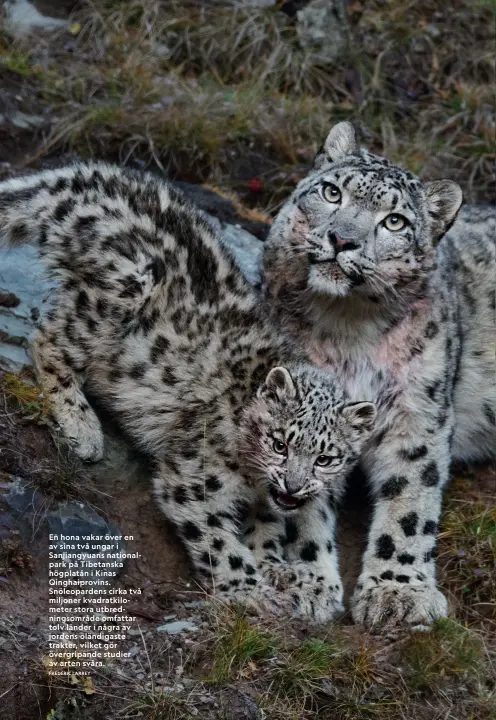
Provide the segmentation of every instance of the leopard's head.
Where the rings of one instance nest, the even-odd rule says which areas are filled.
[[[281,513],[295,511],[311,498],[324,492],[337,502],[344,491],[345,478],[357,459],[372,430],[376,415],[376,407],[370,402],[350,403],[330,373],[310,366],[298,366],[294,368],[275,367],[270,372],[252,400],[244,411],[241,423],[240,453],[247,474],[266,488],[269,503]]]
[[[397,302],[405,295],[415,293],[433,265],[435,245],[453,222],[462,202],[462,191],[456,183],[446,180],[423,183],[411,173],[359,147],[353,126],[348,122],[340,122],[331,130],[322,149],[316,156],[312,170],[299,184],[274,221],[266,247],[264,262],[265,282],[270,294],[273,285],[282,289],[298,281],[301,289],[335,298],[353,296],[377,302],[387,296]]]

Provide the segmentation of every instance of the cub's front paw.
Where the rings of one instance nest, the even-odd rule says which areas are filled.
[[[352,615],[355,623],[364,625],[375,631],[396,628],[403,626],[428,626],[437,619],[444,617],[448,614],[448,605],[446,597],[433,585],[420,582],[407,584],[398,582],[394,580],[384,580],[378,581],[371,578],[362,576],[358,584],[351,602]]]
[[[343,589],[341,581],[337,573],[332,571],[324,575],[320,575],[310,570],[305,566],[300,566],[296,563],[287,565],[280,565],[270,568],[264,573],[264,577],[275,587],[289,595],[293,603],[293,615],[310,619],[317,623],[325,623],[338,618],[344,612],[343,599]]]
[[[332,584],[313,582],[298,583],[298,586],[293,590],[292,595],[295,610],[294,614],[299,617],[309,618],[317,623],[325,623],[337,619],[344,613],[343,598],[343,591],[341,583]]]
[[[240,587],[232,587],[228,590],[224,589],[217,589],[215,593],[215,597],[222,602],[233,605],[244,605],[251,611],[262,617],[281,616],[291,617],[292,611],[292,599],[290,595],[282,591],[278,591],[266,584],[263,580],[259,580],[256,585]]]

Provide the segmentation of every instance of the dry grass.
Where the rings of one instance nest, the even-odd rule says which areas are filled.
[[[213,646],[209,642],[202,662],[212,670],[203,682],[216,688],[227,687],[250,688],[259,705],[272,720],[287,720],[325,718],[336,720],[365,720],[371,718],[415,720],[428,717],[427,708],[436,708],[443,713],[435,716],[453,719],[489,717],[494,707],[495,676],[494,671],[495,647],[487,644],[487,637],[453,620],[446,620],[436,623],[431,632],[414,632],[392,645],[379,638],[360,637],[344,628],[315,628],[315,636],[304,640],[298,627],[289,623],[284,630],[274,622],[268,627],[248,618],[242,611],[215,607],[212,618]],[[463,703],[460,699],[461,687],[464,694]]]
[[[496,154],[492,83],[494,79],[494,2],[456,0],[456,13],[429,0],[378,0],[351,3],[349,10],[352,37],[351,50],[332,68],[315,67],[298,44],[292,20],[273,8],[236,10],[194,0],[180,1],[87,2],[76,15],[81,28],[72,38],[66,31],[48,48],[45,41],[23,46],[4,35],[0,47],[0,60],[7,69],[33,84],[56,118],[40,153],[68,147],[80,153],[167,168],[186,179],[223,185],[241,193],[243,200],[274,211],[299,178],[333,122],[351,117],[361,126],[369,146],[429,178],[444,174],[462,180],[469,199],[488,199],[496,188],[493,165]],[[256,175],[261,180],[261,192],[250,191],[248,181]]]
[[[152,634],[146,645],[146,658],[139,664],[142,674],[136,677],[129,665],[123,665],[116,674],[114,665],[93,674],[92,680],[59,682],[45,681],[52,690],[56,720],[96,720],[142,718],[146,720],[179,720],[200,717],[204,720],[237,720],[243,718],[265,718],[275,720],[493,720],[496,711],[494,638],[480,633],[452,620],[438,621],[430,632],[412,632],[391,645],[383,638],[364,636],[347,627],[311,628],[299,622],[285,621],[284,625],[248,617],[241,608],[233,609],[216,603],[203,611],[203,627],[195,635],[195,645],[179,657],[163,638]],[[160,675],[168,678],[168,687],[162,688],[152,680]],[[71,715],[69,708],[76,708],[79,714]],[[201,671],[209,667],[208,675]]]
[[[339,646],[320,640],[307,640],[292,650],[282,660],[275,674],[277,688],[296,698],[303,697],[313,689],[317,689],[322,681],[333,676],[336,666],[343,651]]]
[[[227,682],[243,675],[248,676],[256,671],[256,662],[274,657],[276,650],[275,638],[266,630],[250,623],[247,614],[239,608],[222,607],[214,612],[213,619],[216,628],[211,669],[205,681],[217,684]]]
[[[458,602],[461,616],[472,623],[481,623],[492,627],[493,633],[496,629],[496,504],[493,494],[474,496],[474,484],[461,478],[457,478],[448,498],[441,526],[439,562],[443,568],[444,582]]]
[[[50,412],[50,402],[49,398],[38,385],[34,384],[30,377],[18,375],[10,373],[6,373],[3,377],[2,386],[6,398],[14,403],[16,409],[20,411],[22,415],[31,420],[45,421]]]
[[[244,205],[236,193],[219,186],[204,183],[203,187],[214,192],[221,197],[231,202],[236,212],[240,217],[253,222],[258,222],[268,224],[272,224],[272,218],[267,214],[255,208],[249,208]]]
[[[472,631],[450,619],[446,619],[438,622],[431,632],[418,632],[411,635],[403,646],[402,651],[402,656],[407,668],[408,683],[411,688],[431,691],[443,686],[452,678],[465,679],[479,679],[484,676],[484,648],[481,638]]]
[[[59,500],[79,500],[83,499],[95,501],[96,489],[89,475],[71,451],[66,441],[54,426],[50,417],[51,411],[50,399],[32,379],[30,374],[20,375],[5,372],[0,378],[0,396],[3,402],[0,407],[0,443],[2,450],[0,469],[14,475],[20,475],[27,483],[41,492],[49,503]]]
[[[142,698],[131,703],[126,711],[126,715],[122,715],[119,717],[138,717],[144,720],[188,720],[195,717],[193,710],[194,706],[194,698],[178,697],[162,691],[151,691],[144,694]]]

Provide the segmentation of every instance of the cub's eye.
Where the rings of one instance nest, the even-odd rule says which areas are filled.
[[[390,231],[395,232],[399,231],[403,229],[408,225],[408,221],[404,216],[396,214],[391,214],[385,218],[383,222],[384,226]]]
[[[280,440],[276,439],[275,439],[273,443],[273,449],[277,454],[286,455],[287,451],[287,448],[285,443]]]
[[[330,465],[332,463],[333,459],[332,457],[323,455],[319,455],[316,459],[314,464],[320,467],[326,467]]]
[[[330,183],[324,185],[322,190],[323,196],[326,201],[330,203],[335,203],[333,204],[340,203],[342,194],[338,187]]]

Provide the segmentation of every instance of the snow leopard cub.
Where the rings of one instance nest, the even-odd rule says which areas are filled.
[[[318,366],[337,373],[351,397],[367,397],[378,404],[376,429],[363,451],[362,462],[374,494],[373,517],[361,573],[351,605],[355,621],[377,628],[402,624],[425,624],[447,613],[447,601],[436,586],[434,556],[443,489],[448,479],[451,459],[480,460],[493,455],[496,445],[496,385],[495,260],[496,208],[465,208],[450,232],[462,201],[461,189],[450,180],[422,183],[416,176],[359,147],[352,124],[344,122],[333,127],[308,176],[303,180],[277,216],[265,247],[264,284],[266,296],[279,323],[310,355]]]
[[[164,513],[176,527],[200,576],[213,582],[217,595],[228,601],[250,601],[276,611],[294,603],[299,614],[324,622],[341,610],[342,588],[334,543],[334,507],[342,492],[344,477],[358,455],[375,419],[375,407],[370,403],[348,403],[346,395],[321,372],[303,360],[267,319],[262,304],[202,213],[189,204],[174,187],[155,178],[92,162],[0,183],[0,238],[11,244],[36,241],[49,271],[60,280],[58,295],[34,342],[33,353],[39,378],[51,397],[54,417],[80,457],[92,461],[102,458],[103,438],[100,423],[84,395],[83,384],[113,411],[131,438],[156,461],[155,495]]]

